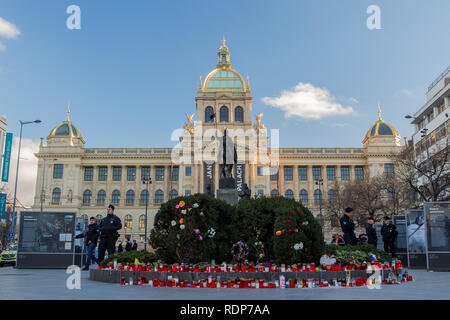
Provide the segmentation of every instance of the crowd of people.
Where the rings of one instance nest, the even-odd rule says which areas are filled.
[[[368,217],[366,227],[366,233],[360,234],[357,238],[355,232],[355,224],[352,219],[353,212],[353,208],[346,208],[344,214],[340,220],[340,225],[344,236],[340,236],[336,234],[333,235],[331,243],[338,245],[357,245],[370,244],[377,247],[378,243],[378,239],[376,231],[374,227],[374,218],[370,216]],[[397,258],[396,253],[395,242],[398,232],[395,225],[391,223],[391,218],[385,215],[381,230],[381,234],[384,246],[384,251],[391,254],[392,258]]]

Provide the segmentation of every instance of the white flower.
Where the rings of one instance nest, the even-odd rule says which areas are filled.
[[[208,231],[208,235],[211,239],[212,238],[215,236],[216,232],[213,228],[210,228]]]
[[[172,226],[175,226],[176,225],[176,221],[174,220],[172,220],[171,223]]]
[[[193,206],[193,208],[197,208],[200,206],[196,203],[194,203]]]
[[[303,244],[302,242],[298,242],[300,243],[296,243],[294,246],[294,247],[295,250],[299,250],[303,249]]]
[[[184,230],[185,229],[185,225],[183,224],[181,224],[180,227],[181,230]]]
[[[182,214],[186,214],[186,210],[184,209],[182,210],[181,211]]]

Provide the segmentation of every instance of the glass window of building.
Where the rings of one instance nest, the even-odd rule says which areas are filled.
[[[93,167],[85,167],[84,177],[84,181],[93,181]]]
[[[113,181],[121,181],[122,173],[122,167],[113,167]]]
[[[132,216],[130,215],[126,215],[124,219],[124,227],[127,229],[132,229],[132,224],[133,224],[132,220]]]
[[[185,192],[185,196],[190,196],[192,193],[190,189],[186,189]]]
[[[332,203],[336,202],[337,196],[336,191],[332,189],[331,188],[328,192],[328,200],[331,204]]]
[[[284,167],[284,179],[287,180],[293,180],[293,167]]]
[[[169,199],[173,199],[177,197],[178,197],[178,193],[177,190],[174,189],[170,191],[169,195]]]
[[[258,191],[257,189],[257,196],[259,197],[263,197],[264,195],[264,190],[263,189],[259,189]]]
[[[315,166],[312,168],[313,172],[313,180],[318,180],[322,178],[321,167],[317,166]]]
[[[174,181],[178,181],[179,168],[177,167],[173,167],[172,169],[171,176],[171,180]]]
[[[327,180],[332,181],[336,180],[336,169],[333,165],[333,167],[327,167]]]
[[[314,202],[315,204],[319,204],[321,202],[322,198],[322,192],[318,189],[317,188],[314,192]]]
[[[210,106],[209,106],[205,108],[205,122],[208,123],[213,123],[214,121],[213,114],[214,116],[214,109]]]
[[[185,168],[185,176],[191,176],[192,170],[193,169],[189,166],[188,166],[186,167]]]
[[[307,167],[305,166],[299,166],[298,168],[299,180],[303,181],[307,181]]]
[[[127,181],[135,181],[136,177],[136,167],[127,167]]]
[[[106,200],[106,192],[104,190],[100,190],[99,192],[98,190],[97,197],[97,205],[104,205]]]
[[[303,189],[302,189],[299,194],[300,202],[303,204],[307,204],[308,202],[308,194],[307,190]]]
[[[244,112],[242,107],[239,106],[235,108],[235,122],[242,123],[244,122]]]
[[[90,205],[91,201],[92,193],[90,190],[86,190],[83,192],[83,196],[82,201],[83,205]]]
[[[270,170],[270,180],[273,181],[277,181],[278,179],[278,167],[271,167]]]
[[[114,204],[119,204],[120,202],[120,191],[118,190],[114,190],[112,193],[112,197],[111,202]]]
[[[278,190],[277,189],[273,189],[271,192],[271,196],[278,196]]]
[[[341,169],[341,179],[344,180],[350,180],[350,168],[347,166],[342,166]]]
[[[155,204],[159,204],[163,203],[164,199],[164,192],[162,190],[158,189],[155,193]]]
[[[142,205],[146,205],[148,203],[149,199],[149,192],[147,190],[143,190],[142,192],[141,190],[140,200],[140,204]]]
[[[387,177],[391,177],[393,175],[394,171],[394,164],[390,163],[386,163],[384,166],[385,172],[385,176]]]
[[[107,174],[108,168],[103,166],[104,167],[99,167],[98,178],[99,181],[106,181],[107,179]]]
[[[220,122],[228,122],[229,120],[229,112],[227,107],[226,106],[222,106],[220,109]]]
[[[132,190],[128,190],[126,194],[126,205],[132,205],[134,204],[135,196],[135,192]]]
[[[52,204],[59,204],[61,200],[61,189],[57,187],[53,189],[52,196]]]
[[[144,230],[145,228],[145,215],[140,215],[139,220],[139,229]]]
[[[263,167],[262,166],[258,166],[257,169],[257,176],[263,176]]]
[[[289,199],[293,199],[294,197],[293,191],[291,189],[287,189],[285,192],[285,197]]]
[[[55,179],[59,179],[63,178],[63,171],[64,165],[62,164],[54,164],[53,173],[53,178]]]
[[[147,167],[141,167],[141,181],[148,181],[150,177],[150,167],[146,166]]]
[[[362,166],[359,166],[355,167],[355,179],[360,180],[362,180],[364,177],[364,168]]]
[[[164,167],[156,167],[156,169],[155,180],[159,181],[163,181],[164,179]]]

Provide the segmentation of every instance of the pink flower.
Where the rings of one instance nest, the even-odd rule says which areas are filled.
[[[200,234],[200,230],[198,229],[195,229],[193,230],[197,235]]]
[[[177,204],[176,207],[177,209],[181,207]]]
[[[295,227],[294,232],[298,232],[298,228],[296,228]]]
[[[203,238],[200,234],[199,239],[200,241],[204,239]]]
[[[200,212],[200,216],[204,216],[204,213],[202,212]]]

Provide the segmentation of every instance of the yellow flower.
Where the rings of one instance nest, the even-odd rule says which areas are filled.
[[[180,224],[183,224],[184,220],[182,217],[179,221]]]
[[[184,207],[185,203],[184,201],[180,201],[179,204],[180,207]]]

